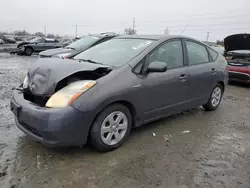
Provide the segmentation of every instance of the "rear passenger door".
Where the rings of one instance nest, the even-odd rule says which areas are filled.
[[[201,43],[194,41],[185,39],[186,52],[189,66],[188,67],[188,88],[187,97],[188,101],[187,101],[190,107],[198,105],[201,105],[207,102],[214,86],[216,82],[216,67],[210,55],[206,46]]]
[[[58,45],[58,43],[53,40],[47,40],[44,42],[46,42],[44,46],[44,50],[52,49],[57,47]]]

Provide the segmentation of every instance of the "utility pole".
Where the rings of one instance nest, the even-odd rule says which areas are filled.
[[[46,37],[46,24],[44,27],[44,33]]]
[[[133,18],[133,33],[135,33],[135,18]]]
[[[76,25],[75,28],[76,26],[75,31],[76,37],[77,39],[78,31],[78,27],[76,23]]]
[[[207,32],[206,42],[208,42],[208,40],[210,32]]]

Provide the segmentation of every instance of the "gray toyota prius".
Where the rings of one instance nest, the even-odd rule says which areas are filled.
[[[13,97],[10,103],[10,107],[15,116],[17,127],[35,140],[49,146],[67,146],[84,145],[88,140],[99,151],[108,151],[118,148],[128,137],[132,128],[194,107],[201,106],[208,111],[215,110],[220,104],[224,90],[228,80],[227,62],[223,56],[205,44],[190,38],[179,36],[161,36],[134,35],[130,36],[120,36],[82,52],[72,60],[54,59],[40,59],[30,67],[22,85],[14,91]]]

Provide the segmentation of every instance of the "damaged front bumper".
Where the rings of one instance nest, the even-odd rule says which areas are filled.
[[[24,99],[22,91],[14,91],[13,98],[10,103],[10,107],[15,116],[15,120],[17,127],[29,136],[35,140],[46,145],[51,146],[73,146],[82,145],[86,143],[90,126],[91,126],[91,120],[88,116],[76,109],[70,106],[63,108],[47,108],[41,107],[29,101]]]

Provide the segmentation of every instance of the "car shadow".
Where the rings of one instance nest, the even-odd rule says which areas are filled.
[[[89,155],[93,156],[100,155],[100,152],[99,152],[88,143],[83,146],[71,147],[48,147],[35,141],[31,140],[28,136],[24,135],[25,136],[20,137],[18,147],[19,153],[38,153],[43,156],[43,153],[47,153],[49,155],[56,156],[60,156],[64,155],[68,157],[81,155],[84,153],[84,155]],[[153,136],[155,130],[156,131],[167,129],[167,130],[171,132],[178,131],[180,130],[176,130],[177,119],[179,122],[179,119],[187,117],[199,115],[201,113],[205,113],[204,109],[202,107],[198,107],[179,113],[148,123],[144,124],[141,126],[132,129],[130,135],[127,140],[124,144],[125,146],[133,144],[133,142],[137,140],[138,137],[144,137],[145,135],[150,136],[148,135]],[[185,127],[180,128],[185,130]]]
[[[163,129],[166,128],[170,130],[174,129],[177,127],[175,125],[177,120],[181,117],[190,116],[194,116],[200,113],[205,113],[205,111],[202,107],[198,107],[196,108],[190,109],[170,116],[148,123],[142,125],[138,127],[133,128],[130,135],[124,145],[130,144],[133,142],[132,138],[136,139],[139,135],[142,136],[146,134],[148,135],[152,135],[155,130]],[[66,155],[72,155],[76,153],[86,153],[84,154],[91,153],[100,153],[92,147],[90,143],[89,142],[83,146],[73,147],[52,148],[49,149],[59,154]],[[41,144],[39,144],[43,146],[41,147],[46,147]]]
[[[240,82],[230,81],[229,85],[233,86],[246,88],[250,88],[250,82],[249,84]]]

